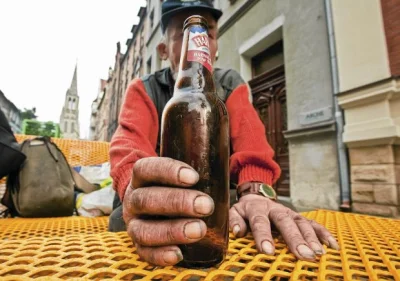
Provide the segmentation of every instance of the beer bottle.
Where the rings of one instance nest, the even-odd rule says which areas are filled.
[[[189,188],[198,190],[207,194],[214,200],[215,208],[213,214],[203,219],[207,226],[207,234],[202,240],[191,244],[179,245],[183,255],[183,260],[179,266],[201,268],[214,266],[223,261],[228,247],[229,180],[229,120],[225,104],[218,98],[213,75],[213,70],[209,47],[208,32],[208,26],[206,20],[200,16],[190,16],[184,23],[184,34],[178,75],[175,84],[173,96],[166,105],[162,116],[160,156],[169,157],[187,163],[199,173],[199,181],[195,186]]]

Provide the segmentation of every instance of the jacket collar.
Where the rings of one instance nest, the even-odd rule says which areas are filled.
[[[155,72],[155,77],[158,83],[159,83],[164,86],[171,88],[171,87],[173,88],[175,83],[172,77],[171,71],[170,67],[168,67]]]

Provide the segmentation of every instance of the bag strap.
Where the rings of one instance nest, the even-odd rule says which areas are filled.
[[[90,183],[70,166],[64,154],[58,146],[48,137],[40,137],[42,138],[37,138],[44,141],[48,150],[52,156],[55,161],[58,162],[58,158],[56,154],[54,154],[49,146],[49,143],[53,145],[59,152],[65,160],[68,165],[71,176],[76,190],[86,193],[89,193],[98,189],[99,188],[95,185]]]

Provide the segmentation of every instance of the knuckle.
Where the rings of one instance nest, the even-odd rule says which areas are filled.
[[[166,230],[165,235],[166,236],[165,239],[168,244],[170,244],[176,241],[175,228],[174,228],[172,223],[169,223],[169,224]]]
[[[149,245],[149,241],[151,241],[152,237],[152,235],[151,235],[153,231],[150,231],[153,229],[148,229],[142,224],[140,220],[136,220],[136,221],[133,225],[132,230],[131,228],[132,234],[132,239],[137,243],[141,245]]]
[[[132,169],[133,176],[139,175],[141,172],[143,168],[143,165],[144,167],[147,160],[146,158],[142,158],[138,160],[134,163],[133,170]]]
[[[139,237],[138,233],[140,229],[140,227],[138,221],[133,219],[133,220],[130,221],[127,230],[128,234],[135,243],[142,244],[138,241],[140,240]]]
[[[135,212],[145,209],[146,205],[147,206],[150,196],[143,196],[143,189],[137,189],[133,191],[131,197],[131,207],[132,211],[137,211]]]
[[[311,230],[308,230],[304,231],[303,235],[304,239],[308,241],[309,240],[313,240],[315,236],[315,233]]]
[[[150,251],[149,260],[150,263],[156,264],[158,260],[158,258],[156,252],[157,251]]]
[[[290,242],[291,240],[293,244],[297,244],[302,242],[304,240],[300,233],[296,232],[291,232],[288,234],[288,238]]]
[[[255,216],[251,219],[251,224],[254,231],[257,231],[266,228],[267,224],[268,226],[269,221],[266,217],[259,215]]]
[[[289,218],[290,220],[290,217],[288,213],[284,212],[277,212],[273,214],[275,220],[278,224],[288,220]]]
[[[170,190],[166,195],[167,200],[171,203],[171,208],[176,211],[178,215],[181,215],[187,212],[188,206],[187,199],[188,201],[188,196],[187,192],[184,191],[186,190]]]
[[[295,214],[292,218],[295,222],[300,223],[307,223],[308,221],[307,219],[302,216],[298,214]]]

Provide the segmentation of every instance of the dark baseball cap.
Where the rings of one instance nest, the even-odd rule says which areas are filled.
[[[219,9],[215,9],[211,1],[209,0],[165,0],[162,5],[161,20],[161,28],[163,33],[165,33],[166,28],[170,19],[179,12],[191,9],[195,9],[202,10],[210,12],[213,17],[217,20],[222,16],[223,12]]]

